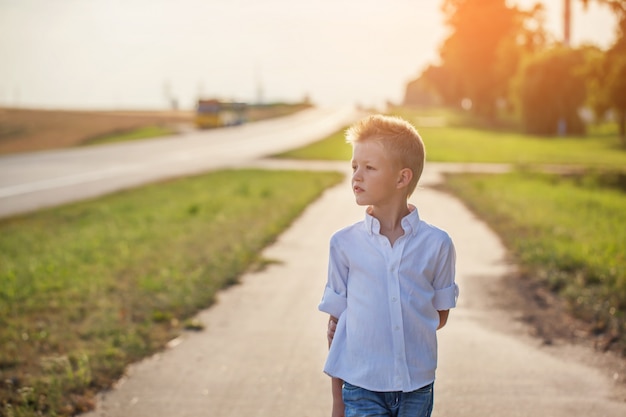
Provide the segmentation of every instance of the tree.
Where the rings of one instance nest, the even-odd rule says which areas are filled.
[[[440,96],[426,80],[423,76],[409,82],[406,87],[405,96],[403,102],[404,106],[425,107],[430,107],[441,103]]]
[[[615,44],[609,48],[602,58],[596,58],[590,72],[590,104],[594,108],[596,115],[602,115],[610,108],[615,111],[619,127],[619,133],[622,145],[626,147],[626,0],[595,0],[599,3],[607,5],[618,17],[617,38]],[[591,0],[581,0],[586,6]]]
[[[605,61],[605,76],[603,85],[605,93],[609,105],[614,110],[619,128],[619,134],[622,145],[626,148],[626,51],[619,51],[612,49],[606,54]]]
[[[586,96],[585,68],[587,49],[572,49],[561,46],[557,46],[552,49],[538,54],[529,59],[521,69],[517,86],[517,91],[523,124],[527,133],[555,135],[566,126],[567,133],[581,134],[585,131],[584,125],[578,113],[579,108],[584,104]]]
[[[434,87],[445,103],[458,105],[463,99],[470,99],[474,113],[493,121],[496,113],[496,103],[499,99],[507,98],[509,83],[515,73],[524,54],[538,50],[545,42],[542,20],[542,6],[537,6],[530,11],[523,11],[515,7],[509,7],[506,0],[444,0],[442,8],[451,31],[440,50],[441,66],[429,66],[419,77]]]
[[[608,69],[607,67],[608,61],[606,58],[606,52],[598,48],[594,48],[589,50],[588,59],[585,70],[587,88],[587,105],[593,110],[596,120],[603,120],[611,107],[609,95],[610,91],[606,86],[606,82]]]
[[[623,14],[626,10],[626,0],[595,0],[597,3],[606,5],[613,11],[618,15]],[[592,1],[590,0],[580,0],[586,6]]]
[[[435,104],[442,104],[451,105],[454,101],[454,89],[450,82],[450,76],[443,67],[433,65],[429,65],[418,78],[408,83],[404,95],[404,105],[409,106],[429,106]]]
[[[611,93],[610,95],[611,103],[616,111],[619,128],[619,134],[623,146],[626,147],[626,57],[620,56],[616,61],[609,75],[608,83],[612,85]]]

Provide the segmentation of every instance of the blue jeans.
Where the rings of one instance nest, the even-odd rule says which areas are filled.
[[[342,393],[345,406],[345,417],[430,417],[433,409],[434,387],[433,383],[412,392],[373,392],[344,382]]]

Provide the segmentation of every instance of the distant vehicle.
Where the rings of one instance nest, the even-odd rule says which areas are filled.
[[[197,127],[201,129],[240,125],[247,121],[247,104],[239,102],[227,102],[214,99],[204,100],[200,99],[197,104],[195,123]]]

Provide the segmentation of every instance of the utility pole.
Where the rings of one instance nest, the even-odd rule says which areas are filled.
[[[570,32],[571,28],[571,0],[564,0],[564,31],[563,44],[568,48],[571,44]]]
[[[571,0],[564,0],[563,29],[563,45],[568,49],[571,45],[571,39],[570,35],[571,23]],[[562,114],[557,123],[557,134],[560,136],[564,136],[567,134],[568,128],[566,119],[565,119]]]
[[[261,68],[259,64],[257,62],[255,70],[256,80],[256,104],[260,105],[263,104],[264,100],[264,93],[261,74]]]

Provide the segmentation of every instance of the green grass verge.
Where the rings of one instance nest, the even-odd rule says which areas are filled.
[[[601,126],[593,129],[594,133],[586,137],[567,137],[561,138],[532,136],[516,133],[452,126],[421,126],[423,120],[438,117],[428,112],[423,114],[414,111],[401,113],[417,127],[425,143],[429,162],[509,163],[525,167],[556,165],[576,166],[623,170],[626,165],[626,149],[620,146],[617,135],[606,131]],[[327,138],[303,148],[286,152],[276,157],[285,158],[333,160],[349,160],[351,156],[351,146],[345,143],[344,128]],[[439,117],[444,121],[453,117],[445,113]]]
[[[418,129],[425,140],[428,161],[449,162],[467,162],[510,163],[521,166],[561,165],[612,168],[622,168],[626,166],[626,149],[620,148],[617,137],[609,138],[602,136],[559,138],[529,136],[517,133],[499,132],[465,128],[443,127],[425,127]]]
[[[103,136],[92,138],[85,141],[82,145],[84,146],[106,144],[139,140],[174,135],[178,132],[169,127],[161,126],[147,126],[136,129],[130,131],[118,132]]]
[[[621,348],[626,349],[626,228],[622,227],[626,222],[626,195],[623,190],[612,187],[600,187],[585,176],[574,179],[551,175],[520,172],[503,175],[455,175],[448,178],[446,185],[494,228],[531,279],[538,279],[545,285],[565,298],[576,315],[593,324],[596,331],[608,334],[621,341]]]
[[[275,155],[276,158],[308,160],[337,160],[350,161],[352,154],[352,148],[350,144],[346,143],[345,138],[345,133],[346,127],[319,141],[315,142],[303,147],[291,150]]]
[[[604,124],[600,126],[590,126],[588,135],[583,137],[565,137],[533,136],[515,132],[491,130],[468,126],[467,116],[449,111],[440,114],[444,125],[432,126],[424,123],[432,114],[428,111],[399,109],[397,114],[407,119],[417,127],[425,142],[428,161],[449,162],[510,163],[520,166],[571,165],[609,169],[623,169],[626,165],[626,149],[621,146],[615,124]]]
[[[120,376],[125,366],[159,349],[182,329],[195,312],[210,305],[219,289],[236,282],[242,273],[256,263],[263,263],[258,253],[290,224],[299,213],[327,187],[340,181],[341,174],[286,171],[241,170],[221,172],[156,184],[102,198],[0,221],[0,415],[12,416],[47,415],[69,415],[89,408],[92,394]]]

